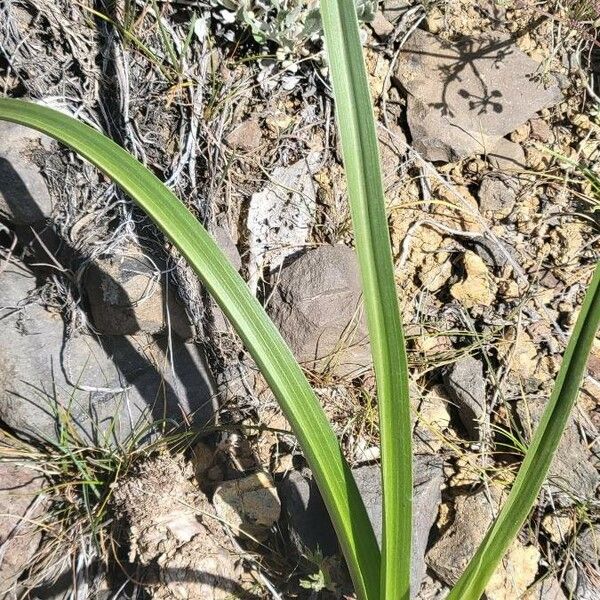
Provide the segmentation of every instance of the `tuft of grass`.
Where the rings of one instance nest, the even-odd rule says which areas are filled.
[[[42,531],[42,543],[31,565],[25,585],[31,589],[43,584],[50,584],[66,570],[74,571],[75,580],[84,574],[83,580],[89,581],[97,563],[103,565],[107,573],[119,560],[117,555],[118,545],[112,534],[111,502],[114,489],[139,458],[165,447],[181,449],[189,442],[192,433],[179,433],[152,438],[149,433],[163,430],[164,423],[158,422],[149,425],[143,420],[122,443],[115,443],[116,418],[101,430],[92,424],[90,435],[83,434],[71,414],[68,401],[65,407],[48,400],[48,411],[54,416],[56,424],[56,436],[33,445],[10,436],[0,447],[0,461],[26,464],[45,478],[45,483],[40,493],[45,507],[45,515],[34,525]]]

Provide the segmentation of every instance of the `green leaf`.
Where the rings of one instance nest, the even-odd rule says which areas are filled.
[[[257,300],[251,295],[245,283],[198,221],[162,182],[114,142],[86,125],[52,109],[24,101],[0,98],[0,118],[34,128],[67,145],[95,165],[124,190],[149,216],[186,258],[233,325],[271,387],[297,437],[315,477],[333,522],[359,597],[371,599],[368,591],[377,587],[379,575],[379,552],[372,528],[352,474],[345,461],[338,442],[315,395],[291,352]]]
[[[383,502],[382,561],[380,596],[382,600],[408,600],[410,595],[412,478],[411,429],[407,360],[399,310],[387,221],[374,116],[360,40],[357,17],[353,0],[321,0],[321,9],[346,173],[356,245],[360,266],[366,313],[377,383],[382,466]]]
[[[589,355],[600,321],[600,264],[595,270],[574,329],[564,354],[562,364],[552,393],[505,504],[464,573],[446,600],[479,600],[490,578],[529,514],[537,498],[566,425],[573,406],[577,398]]]

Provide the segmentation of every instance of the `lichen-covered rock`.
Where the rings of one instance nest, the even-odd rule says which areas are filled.
[[[276,289],[268,309],[275,322],[297,358],[309,369],[320,370],[331,368],[337,373],[345,375],[356,373],[371,364],[366,325],[362,315],[361,289],[357,259],[353,250],[347,247],[339,246],[323,246],[306,252],[282,269],[277,279]]]

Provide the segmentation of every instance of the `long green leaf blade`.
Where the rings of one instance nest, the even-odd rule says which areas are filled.
[[[446,600],[479,600],[490,578],[533,507],[543,483],[577,397],[589,355],[600,321],[600,265],[597,265],[588,289],[580,313],[563,357],[562,364],[552,393],[505,504],[464,573]]]
[[[408,600],[410,595],[412,476],[411,435],[407,360],[395,283],[392,255],[387,222],[374,116],[360,40],[354,0],[321,0],[321,9],[346,173],[356,247],[360,265],[363,292],[377,384],[381,446],[383,496],[382,564],[380,599]]]
[[[96,166],[125,191],[152,219],[188,261],[231,322],[270,385],[299,441],[319,487],[335,527],[359,597],[369,600],[376,600],[372,590],[378,589],[380,560],[378,546],[363,503],[351,472],[346,463],[338,442],[314,393],[288,347],[260,304],[250,293],[245,283],[201,225],[190,212],[162,182],[114,142],[86,125],[52,109],[24,101],[4,98],[0,100],[0,118],[36,129],[67,145]]]

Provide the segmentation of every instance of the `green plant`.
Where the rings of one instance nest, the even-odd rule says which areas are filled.
[[[72,147],[119,185],[148,214],[185,257],[230,320],[272,388],[303,449],[334,523],[358,596],[366,600],[409,599],[412,483],[408,381],[406,359],[384,205],[375,128],[360,40],[355,6],[352,0],[321,0],[321,11],[337,108],[343,153],[347,175],[351,210],[377,381],[381,439],[384,506],[383,560],[357,487],[334,434],[308,382],[282,338],[244,282],[207,233],[182,203],[154,176],[115,143],[85,125],[48,108],[12,99],[0,99],[0,118],[33,127]],[[600,318],[600,268],[596,269],[565,355],[554,390],[507,501],[472,562],[450,596],[451,600],[475,600],[481,596],[488,580],[534,504],[575,399]]]
[[[308,42],[322,39],[323,29],[318,0],[210,0],[213,7],[212,18],[218,23],[217,32],[231,39],[233,33],[230,28],[234,24],[248,29],[255,41],[266,48],[269,44],[276,46],[276,57],[283,61],[283,66],[291,66],[298,57],[308,53],[306,46]],[[377,3],[373,0],[354,0],[359,21],[373,21]]]

